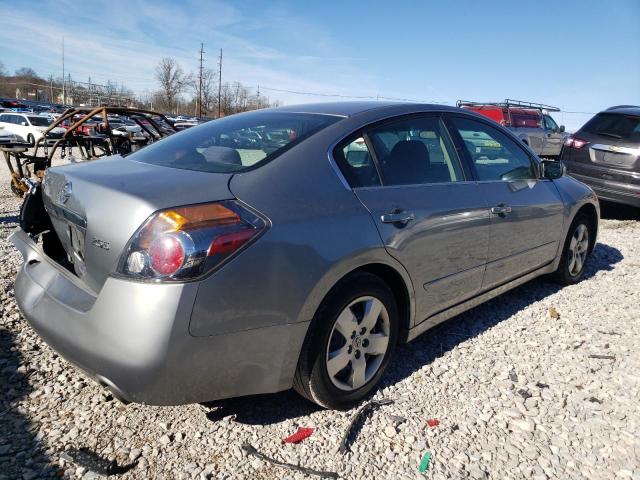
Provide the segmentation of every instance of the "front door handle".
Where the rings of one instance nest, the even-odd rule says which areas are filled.
[[[498,215],[503,216],[509,213],[512,211],[511,207],[503,204],[500,204],[500,205],[492,207],[491,209],[491,213],[494,214]]]
[[[410,221],[415,220],[415,216],[412,212],[398,211],[394,211],[394,212],[381,215],[381,220],[383,223],[402,224],[406,224]]]

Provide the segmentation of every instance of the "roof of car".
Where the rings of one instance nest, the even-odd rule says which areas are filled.
[[[635,115],[640,116],[640,106],[628,105],[621,105],[617,106],[611,107],[604,111],[611,113],[619,113],[625,115]]]
[[[415,107],[420,106],[426,109],[454,111],[459,111],[458,107],[454,107],[431,104],[420,104],[404,102],[370,101],[345,101],[341,102],[316,103],[292,105],[277,107],[272,110],[300,113],[311,113],[342,116],[347,117],[355,115],[369,110],[382,109],[404,105]]]

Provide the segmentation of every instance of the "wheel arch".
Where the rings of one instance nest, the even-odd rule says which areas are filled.
[[[380,263],[370,263],[357,268],[347,275],[362,271],[372,274],[382,279],[392,292],[397,305],[400,318],[399,341],[406,342],[408,337],[408,332],[411,327],[412,310],[411,305],[411,297],[405,281],[398,271],[388,265]]]
[[[572,222],[580,215],[585,215],[589,219],[593,232],[593,242],[591,242],[589,253],[591,253],[594,249],[598,233],[598,214],[595,206],[591,203],[584,203],[576,212],[571,222]]]
[[[412,325],[415,314],[415,296],[412,282],[404,267],[383,251],[384,256],[368,256],[359,262],[349,262],[345,265],[337,266],[320,282],[309,296],[301,314],[301,318],[312,319],[316,312],[335,287],[346,278],[359,272],[365,272],[376,276],[382,279],[390,289],[396,301],[400,317],[400,329],[399,342],[405,342],[408,337],[408,332]]]

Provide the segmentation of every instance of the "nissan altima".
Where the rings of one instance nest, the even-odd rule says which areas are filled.
[[[399,343],[410,341],[433,326],[540,275],[549,274],[564,285],[579,282],[595,243],[599,219],[599,206],[592,189],[565,174],[561,162],[542,161],[506,129],[474,113],[451,107],[371,102],[290,106],[229,116],[176,134],[130,155],[49,168],[41,185],[33,188],[21,209],[21,225],[10,237],[25,259],[15,282],[15,297],[25,318],[50,346],[123,400],[159,405],[179,404],[294,389],[306,398],[327,408],[345,408],[363,399],[377,386]]]

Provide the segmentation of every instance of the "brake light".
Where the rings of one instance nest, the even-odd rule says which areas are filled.
[[[571,136],[569,136],[565,142],[565,146],[576,149],[580,149],[589,143],[588,141]]]
[[[260,235],[267,227],[267,222],[261,217],[233,200],[168,209],[153,214],[138,230],[129,242],[118,267],[118,273],[127,277],[145,280],[168,281],[183,281],[198,277],[217,267]]]
[[[153,240],[148,251],[150,259],[150,265],[153,271],[160,275],[171,275],[177,272],[183,265],[185,258],[185,249],[181,241],[171,234],[165,234]]]

